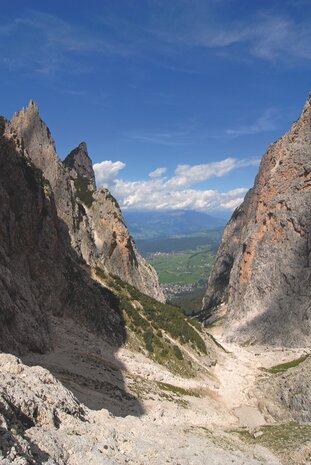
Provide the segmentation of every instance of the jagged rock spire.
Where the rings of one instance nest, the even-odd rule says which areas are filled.
[[[58,216],[69,233],[72,246],[79,257],[83,259],[89,266],[100,267],[108,272],[118,275],[121,279],[136,287],[142,292],[162,301],[166,300],[159,285],[156,273],[140,255],[125,225],[119,206],[108,191],[104,189],[96,191],[95,178],[91,160],[88,154],[85,142],[80,143],[66,158],[63,163],[57,155],[54,142],[48,128],[39,115],[38,105],[31,100],[27,107],[14,115],[10,124],[13,131],[23,143],[29,157],[36,167],[40,169],[52,188]]]
[[[31,98],[27,106],[25,111],[27,112],[31,111],[39,113],[39,109],[38,104],[33,100]]]
[[[95,176],[92,164],[92,161],[88,155],[87,146],[85,142],[81,142],[77,147],[70,152],[63,162],[63,163],[67,168],[75,170],[78,176],[82,176],[88,179],[93,190],[96,190]]]
[[[49,175],[52,170],[55,170],[55,165],[60,162],[56,150],[55,143],[52,137],[49,129],[42,120],[39,113],[39,108],[36,102],[30,99],[28,106],[20,111],[14,114],[11,123],[11,127],[18,136],[24,143],[30,157],[36,166],[41,169],[49,180]]]

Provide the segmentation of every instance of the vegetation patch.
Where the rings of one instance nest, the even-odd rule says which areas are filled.
[[[136,395],[141,399],[154,399],[156,388],[153,382],[151,382],[147,380],[141,376],[136,376],[134,377],[129,377],[128,380],[129,387],[131,392]]]
[[[196,330],[202,333],[203,331],[203,327],[202,322],[201,324],[198,320],[192,319],[188,322],[196,329]]]
[[[175,394],[179,396],[188,396],[201,397],[200,393],[198,391],[194,390],[185,389],[174,385],[168,384],[170,383],[157,382],[158,385],[161,390],[168,391]]]
[[[201,311],[202,303],[206,290],[206,286],[207,280],[202,280],[191,286],[191,290],[186,290],[182,292],[178,292],[178,285],[177,288],[177,292],[173,293],[176,289],[176,285],[170,286],[161,286],[165,289],[169,288],[168,289],[168,298],[171,303],[176,306],[180,307],[185,315],[190,316],[195,316]]]
[[[266,447],[285,460],[284,463],[293,464],[290,453],[300,448],[305,444],[309,443],[311,439],[311,425],[302,425],[292,422],[286,424],[271,425],[267,426],[262,426],[260,430],[263,434],[256,438],[246,429],[241,429],[233,432],[237,433],[243,441],[254,445],[259,444]]]
[[[289,369],[297,366],[308,358],[310,354],[306,354],[298,358],[285,363],[279,364],[267,369],[264,369],[264,371],[273,374],[278,374],[283,373]]]
[[[198,287],[205,287],[207,278],[214,262],[215,252],[211,250],[210,244],[209,245],[201,246],[196,249],[182,251],[162,254],[152,254],[148,256],[148,260],[157,271],[159,275],[160,284],[175,284],[184,285],[198,283]]]
[[[222,325],[223,321],[223,317],[218,317],[213,321],[209,323],[203,325],[207,330],[209,329],[216,328]],[[210,317],[210,314],[209,315]]]
[[[141,347],[147,351],[150,357],[160,364],[164,365],[173,372],[185,376],[190,376],[194,374],[191,362],[178,344],[187,344],[200,354],[207,354],[205,343],[192,320],[186,317],[179,308],[169,304],[163,304],[148,296],[142,293],[132,286],[122,281],[119,277],[105,274],[99,267],[96,271],[97,276],[116,294],[120,300],[120,305],[127,326],[135,335],[140,342]]]
[[[160,283],[169,301],[175,305],[180,306],[186,315],[193,315],[197,313],[201,310],[201,304],[206,288],[207,281],[211,270],[220,241],[222,233],[222,229],[218,228],[213,230],[188,235],[160,238],[149,240],[136,240],[138,248],[156,270],[158,274]],[[154,233],[154,226],[150,233]],[[156,229],[158,232],[158,224]]]
[[[222,350],[226,353],[231,353],[223,347],[215,338],[212,334],[208,333],[210,334],[208,334],[212,341]]]
[[[198,247],[209,245],[210,249],[216,253],[218,247],[223,233],[223,228],[216,228],[214,229],[203,232],[183,235],[166,237],[166,234],[162,237],[151,239],[137,239],[137,244],[141,252],[145,256],[158,252],[167,253],[174,253],[188,251],[194,251],[191,253],[196,253]],[[157,227],[152,226],[151,233],[158,232],[158,224]],[[149,226],[145,223],[144,228],[144,233],[149,233],[145,229]]]
[[[80,201],[84,204],[89,208],[90,208],[94,200],[93,196],[93,192],[90,190],[89,186],[89,182],[88,178],[84,176],[78,175],[74,182],[76,190],[76,194]]]

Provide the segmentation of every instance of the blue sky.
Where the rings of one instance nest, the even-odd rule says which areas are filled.
[[[109,187],[124,208],[143,209],[189,208],[204,211],[221,210],[227,214],[241,201],[247,189],[252,186],[258,167],[258,162],[269,144],[282,135],[299,115],[311,87],[311,2],[307,0],[92,0],[85,1],[57,0],[14,0],[2,2],[0,23],[1,113],[8,118],[32,99],[38,102],[42,116],[52,131],[59,155],[63,157],[82,140],[86,141],[96,168],[97,182]]]

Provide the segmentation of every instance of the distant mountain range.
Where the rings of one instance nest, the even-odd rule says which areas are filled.
[[[224,227],[227,221],[226,219],[213,216],[200,212],[188,210],[177,210],[173,211],[123,211],[125,220],[129,230],[135,239],[152,239],[186,235],[213,229]]]

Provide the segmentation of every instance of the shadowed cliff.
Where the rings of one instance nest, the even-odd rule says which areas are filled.
[[[116,385],[122,394],[117,409],[113,391],[108,397],[104,382],[92,386],[93,391],[100,396],[95,408],[107,407],[117,414],[141,414],[143,410],[139,401],[132,396],[127,395],[120,365],[114,354],[125,341],[126,335],[118,298],[109,290],[91,279],[77,254],[72,248],[67,225],[57,215],[53,193],[49,184],[43,177],[41,171],[35,168],[25,152],[23,145],[4,118],[0,118],[0,254],[0,350],[28,357],[30,364],[35,360],[35,353],[43,366],[47,366],[69,386],[73,377],[76,364],[74,346],[71,334],[64,330],[70,326],[76,335],[76,345],[80,346],[80,354],[87,351],[89,357],[94,351],[89,343],[78,337],[82,334],[96,339],[98,362],[101,365],[100,357],[109,359],[114,368],[114,376],[117,380]],[[68,350],[70,361],[59,358],[58,365],[49,366],[47,354],[58,353],[60,345]],[[88,399],[77,391],[76,395],[84,401]]]
[[[311,98],[309,97],[300,117],[287,134],[269,147],[261,162],[260,169],[253,188],[249,191],[242,205],[234,213],[225,230],[205,296],[200,319],[208,323],[221,317],[225,328],[225,332],[229,337],[281,345],[309,345],[311,336],[311,287],[310,258],[311,246],[310,239],[311,217]]]

